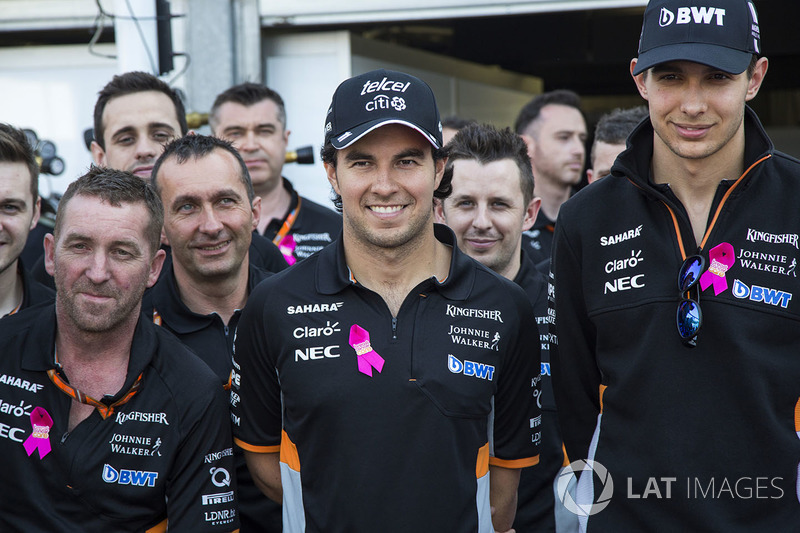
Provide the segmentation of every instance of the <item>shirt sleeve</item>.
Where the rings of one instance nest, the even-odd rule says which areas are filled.
[[[186,432],[180,443],[167,486],[167,514],[169,531],[214,532],[233,531],[239,527],[236,491],[235,468],[227,397],[216,378],[209,373],[208,383],[196,382],[196,386],[212,392],[204,408],[192,409],[188,414],[193,419],[182,421],[182,426],[186,426]]]
[[[231,384],[231,412],[235,441],[237,445],[248,451],[267,453],[279,451],[282,423],[282,409],[279,379],[267,339],[269,338],[267,325],[269,308],[267,304],[272,280],[268,279],[257,286],[244,309],[235,333],[233,369]]]
[[[525,293],[517,285],[511,285],[510,289],[512,299],[516,304],[518,321],[517,334],[509,345],[494,397],[494,415],[491,427],[490,443],[492,443],[490,465],[508,468],[524,468],[538,463],[541,437],[541,415],[540,394],[541,390],[540,359],[540,346],[534,311]]]
[[[570,460],[584,459],[588,457],[589,448],[601,409],[600,398],[601,375],[597,365],[594,351],[596,332],[586,310],[580,257],[570,241],[567,223],[559,216],[554,239],[551,296],[554,300],[551,304],[555,310],[555,320],[551,327],[553,338],[550,349],[553,390],[559,415],[559,421],[566,450]]]

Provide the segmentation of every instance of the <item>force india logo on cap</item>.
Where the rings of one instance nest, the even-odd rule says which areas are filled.
[[[694,7],[681,7],[677,9],[677,15],[671,11],[663,7],[661,8],[659,20],[659,25],[662,27],[670,26],[674,21],[677,24],[687,24],[693,22],[697,24],[710,24],[714,22],[719,26],[724,26],[724,17],[726,13],[725,9],[710,7]]]

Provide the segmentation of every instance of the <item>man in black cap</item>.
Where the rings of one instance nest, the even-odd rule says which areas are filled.
[[[343,237],[314,256],[261,283],[251,295],[238,327],[231,394],[236,443],[245,449],[249,467],[266,494],[283,501],[284,532],[418,531],[479,532],[507,531],[513,522],[520,468],[538,463],[541,416],[534,397],[538,394],[540,354],[533,310],[523,290],[460,253],[451,230],[433,223],[432,199],[449,195],[439,115],[432,90],[421,80],[400,72],[377,70],[344,81],[336,90],[327,116],[322,157],[343,218]]]
[[[796,269],[800,228],[800,162],[776,151],[754,112],[745,104],[756,96],[767,72],[768,59],[761,57],[759,20],[752,1],[651,0],[645,12],[638,57],[629,66],[639,92],[648,101],[649,115],[629,136],[629,148],[618,157],[609,176],[580,192],[563,206],[556,227],[554,262],[557,343],[553,343],[553,381],[566,450],[575,470],[581,470],[576,501],[564,491],[561,495],[590,531],[736,531],[781,531],[795,529],[800,522],[797,476],[800,459],[800,328],[800,303],[792,296],[800,292]]]

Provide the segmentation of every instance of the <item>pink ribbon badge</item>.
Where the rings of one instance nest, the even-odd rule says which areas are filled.
[[[294,252],[296,248],[296,242],[291,234],[286,234],[283,238],[278,245],[279,249],[287,263],[291,266],[296,262],[296,258],[294,256]]]
[[[712,284],[714,287],[715,296],[724,291],[728,289],[728,284],[725,276],[727,271],[735,264],[734,247],[730,244],[724,242],[712,248],[709,252],[709,257],[711,264],[705,273],[703,273],[699,280],[701,289],[704,290]]]
[[[53,420],[47,411],[41,407],[35,407],[30,416],[32,427],[32,433],[23,444],[28,456],[32,455],[34,451],[38,448],[40,457],[42,459],[51,452],[51,446],[49,438],[49,432],[53,425]]]
[[[363,373],[371,377],[373,368],[379,373],[381,372],[385,361],[378,353],[373,350],[370,344],[369,333],[358,325],[354,324],[350,329],[349,340],[349,344],[355,349],[357,356],[358,370]]]

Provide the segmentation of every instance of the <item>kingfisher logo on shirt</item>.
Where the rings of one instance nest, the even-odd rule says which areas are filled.
[[[463,362],[451,354],[448,354],[448,368],[450,372],[457,374],[464,374],[464,375],[492,381],[495,368],[494,366],[482,363],[465,360]]]

